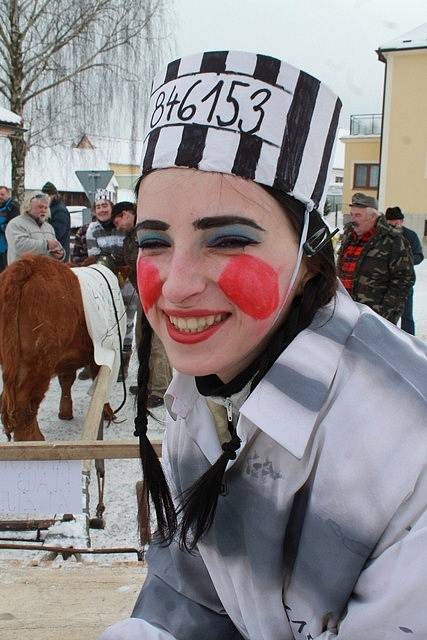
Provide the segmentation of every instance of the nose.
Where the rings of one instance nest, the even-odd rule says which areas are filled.
[[[198,297],[206,290],[208,279],[204,274],[201,267],[200,261],[188,254],[179,254],[175,253],[168,266],[168,268],[162,289],[162,293],[166,301],[172,304],[178,305],[190,302],[196,302]]]

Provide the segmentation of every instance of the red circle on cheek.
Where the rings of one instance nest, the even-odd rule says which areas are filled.
[[[246,314],[257,320],[267,319],[277,308],[279,303],[279,292],[278,275],[272,267],[261,259],[248,255],[242,255],[231,259],[219,279],[218,283],[223,292]]]
[[[158,269],[148,260],[139,257],[137,261],[137,277],[138,291],[144,311],[147,312],[157,301],[161,293],[162,285]]]

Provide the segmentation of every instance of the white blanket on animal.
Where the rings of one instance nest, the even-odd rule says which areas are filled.
[[[83,304],[87,328],[94,345],[94,359],[97,365],[107,365],[111,372],[106,395],[108,401],[112,384],[116,381],[120,368],[120,359],[122,344],[126,331],[126,313],[117,278],[109,268],[99,264],[86,267],[73,268],[73,272],[78,278],[82,295]],[[120,335],[118,330],[114,305],[119,319]],[[110,286],[111,292],[108,286],[106,280]]]

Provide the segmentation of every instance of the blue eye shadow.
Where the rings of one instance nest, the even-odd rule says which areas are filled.
[[[167,236],[161,233],[155,232],[146,232],[142,231],[137,232],[137,237],[138,245],[141,246],[147,242],[155,242],[170,243],[170,242]]]
[[[245,225],[225,225],[225,226],[213,229],[206,234],[207,243],[214,242],[222,238],[233,237],[237,237],[259,243],[261,240],[261,236],[255,230],[250,228]]]

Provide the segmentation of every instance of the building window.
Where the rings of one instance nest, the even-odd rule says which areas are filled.
[[[343,183],[343,177],[341,176],[336,176],[335,179],[335,183]]]
[[[353,188],[375,189],[378,187],[379,177],[379,164],[355,164],[354,169],[354,181]]]

